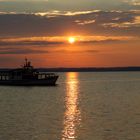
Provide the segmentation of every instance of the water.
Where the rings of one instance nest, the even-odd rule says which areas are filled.
[[[128,72],[118,73],[114,72],[102,73],[76,73],[59,73],[60,77],[58,81],[58,85],[55,87],[14,87],[0,86],[0,140],[140,140],[140,72]]]

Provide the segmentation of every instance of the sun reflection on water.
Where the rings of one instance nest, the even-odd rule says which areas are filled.
[[[67,73],[66,78],[67,79],[66,82],[66,91],[65,104],[66,110],[64,116],[64,124],[62,140],[67,140],[72,139],[70,140],[75,140],[77,136],[76,131],[76,130],[80,123],[81,118],[80,115],[80,111],[78,107],[79,93],[79,86],[78,73],[70,72],[72,73]]]

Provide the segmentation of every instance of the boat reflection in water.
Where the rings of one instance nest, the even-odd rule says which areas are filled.
[[[80,112],[79,107],[78,109],[79,92],[79,86],[78,73],[70,72],[72,73],[67,73],[66,78],[67,79],[66,82],[66,89],[65,106],[66,110],[64,116],[64,126],[62,134],[62,140],[67,140],[72,139],[70,140],[75,140],[77,136],[76,131],[78,127],[80,124],[81,119]]]

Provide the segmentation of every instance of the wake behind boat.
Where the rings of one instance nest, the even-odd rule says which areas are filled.
[[[55,85],[57,80],[59,76],[54,73],[44,73],[40,72],[31,65],[31,62],[26,59],[25,60],[25,64],[20,68],[10,70],[6,71],[0,71],[0,85],[17,85],[21,86],[24,85],[29,86],[38,85],[42,86],[40,85]]]

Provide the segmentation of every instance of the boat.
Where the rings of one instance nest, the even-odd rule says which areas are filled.
[[[56,82],[59,76],[57,74],[53,73],[39,72],[39,70],[38,69],[34,69],[34,68],[31,64],[31,62],[26,59],[25,58],[25,62],[24,65],[19,68],[15,69],[8,70],[4,70],[0,71],[0,85],[9,85],[26,86],[33,86],[35,85],[40,86],[44,85],[48,86],[52,85],[56,85]]]

